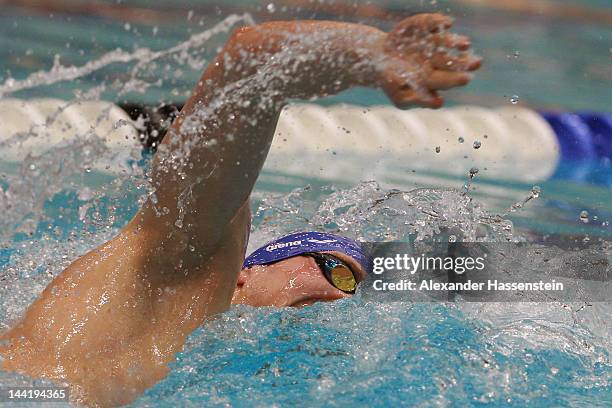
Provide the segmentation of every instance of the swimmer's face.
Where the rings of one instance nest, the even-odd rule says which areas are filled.
[[[319,301],[331,301],[352,296],[334,287],[326,278],[313,258],[308,256],[295,256],[267,265],[257,265],[243,269],[240,273],[237,286],[232,300],[233,304],[243,303],[253,306],[272,306],[283,307],[288,306],[303,307]],[[363,280],[364,274],[363,269],[354,259],[340,252],[328,251],[333,255],[345,262],[355,272],[358,281]]]

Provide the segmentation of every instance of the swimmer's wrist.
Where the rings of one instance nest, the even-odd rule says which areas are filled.
[[[355,52],[354,62],[348,68],[353,86],[376,87],[381,85],[379,70],[379,66],[385,57],[385,46],[388,35],[387,33],[377,28],[369,26],[361,26],[366,33],[357,43],[348,44],[351,50]]]

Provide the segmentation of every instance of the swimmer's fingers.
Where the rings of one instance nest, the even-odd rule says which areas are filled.
[[[438,70],[434,70],[428,77],[425,81],[427,88],[431,90],[444,90],[460,86],[466,85],[472,79],[472,75],[468,73],[464,72],[455,72]]]
[[[482,63],[482,58],[471,54],[466,54],[457,56],[444,53],[437,53],[429,60],[435,69],[447,71],[473,71],[479,68]]]
[[[460,51],[464,51],[468,50],[471,46],[471,41],[469,37],[462,35],[446,32],[442,32],[433,36],[432,40],[436,46],[445,48],[450,49],[456,49]]]
[[[429,89],[417,84],[415,79],[410,80],[403,75],[392,71],[386,73],[382,86],[385,92],[395,106],[401,109],[407,109],[416,105],[419,106],[435,108],[442,106],[443,100],[434,89]],[[414,81],[414,84],[409,83]]]
[[[391,99],[396,107],[400,109],[408,109],[417,106],[436,109],[442,107],[444,103],[444,99],[434,90],[427,90],[423,89],[418,91],[410,90],[406,90],[400,91]]]

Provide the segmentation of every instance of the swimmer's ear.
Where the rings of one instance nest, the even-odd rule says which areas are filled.
[[[241,270],[238,277],[237,286],[239,287],[244,285],[248,279],[250,270],[250,268],[245,268]]]

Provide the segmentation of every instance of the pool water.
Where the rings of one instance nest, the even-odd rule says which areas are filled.
[[[409,404],[413,406],[581,406],[604,407],[612,405],[610,303],[383,303],[366,301],[359,292],[350,299],[299,309],[235,307],[195,331],[167,377],[130,405],[136,407],[211,406],[384,406]],[[610,256],[612,192],[603,186],[548,179],[538,183],[541,193],[519,208],[514,205],[533,195],[533,184],[488,178],[483,171],[471,183],[468,195],[463,190],[468,178],[404,165],[396,166],[376,181],[350,184],[264,169],[253,195],[253,227],[249,250],[281,234],[302,229],[321,229],[371,241],[403,240],[410,236],[425,240],[439,236],[450,228],[465,236],[496,242],[516,240],[559,243],[591,242]],[[160,20],[154,36],[152,24],[53,11],[53,17],[14,7],[0,17],[7,24],[0,24],[1,52],[6,53],[0,88],[2,96],[45,96],[153,103],[183,100],[198,74],[232,27],[251,20],[253,15],[218,16],[206,18],[186,12],[194,5],[184,0],[176,5],[182,24]],[[149,187],[145,171],[150,156],[135,149],[128,171],[112,176],[92,171],[93,163],[110,161],[110,156],[93,134],[39,156],[29,156],[19,167],[0,167],[0,330],[9,327],[46,285],[76,257],[113,236],[127,222],[145,198]],[[541,25],[521,26],[515,14],[454,5],[462,24],[490,63],[470,88],[450,93],[451,103],[508,104],[510,95],[520,95],[521,104],[552,108],[603,110],[608,97],[605,86],[611,80],[601,68],[609,58],[610,27],[603,24],[564,17],[534,17]],[[384,102],[380,94],[358,89],[334,99],[369,104]],[[35,380],[0,371],[0,384],[35,384]],[[567,38],[589,44],[578,53],[567,56]],[[492,15],[511,24],[498,29],[481,17]],[[58,64],[93,65],[76,73]],[[442,217],[430,218],[426,209],[435,208]],[[584,1],[585,7],[602,7],[606,4]],[[268,12],[261,10],[253,14],[260,22]],[[586,76],[576,73],[586,59]],[[55,53],[61,55],[54,69],[50,69]],[[53,44],[36,45],[40,37]],[[205,31],[222,21],[216,32]],[[118,46],[125,52],[108,55]],[[303,10],[294,14],[301,17],[310,13]]]

